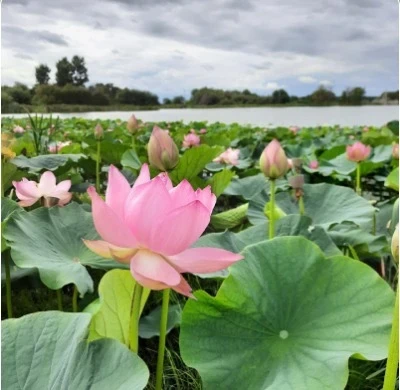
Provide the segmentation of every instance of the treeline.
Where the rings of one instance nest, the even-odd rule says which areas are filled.
[[[56,70],[54,81],[51,85],[51,69],[45,64],[41,64],[35,68],[36,84],[31,88],[21,83],[17,83],[13,86],[2,86],[1,91],[2,102],[1,104],[2,112],[23,112],[23,106],[50,107],[50,110],[56,106],[64,105],[69,106],[91,106],[91,109],[98,107],[106,111],[108,106],[116,109],[122,106],[151,107],[156,107],[160,105],[158,96],[150,92],[125,88],[120,88],[110,83],[105,84],[99,83],[86,87],[85,85],[90,80],[84,57],[74,55],[70,61],[65,57],[61,59],[55,64]],[[291,95],[284,89],[278,89],[268,96],[259,95],[246,89],[242,91],[215,89],[206,87],[192,90],[190,97],[187,101],[183,95],[164,99],[162,105],[172,107],[223,106],[241,106],[252,105],[256,106],[271,105],[332,105],[336,104],[351,105],[357,105],[374,103],[385,104],[389,101],[398,101],[398,91],[383,93],[379,99],[374,97],[366,97],[364,87],[347,88],[339,97],[329,88],[320,85],[314,92],[307,96],[299,97]]]

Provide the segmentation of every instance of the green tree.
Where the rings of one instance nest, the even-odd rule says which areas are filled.
[[[184,104],[185,102],[185,98],[182,96],[177,96],[173,98],[172,101],[173,104]]]
[[[68,84],[73,84],[74,81],[73,77],[74,73],[74,66],[70,63],[66,57],[64,57],[56,63],[56,82],[58,86],[64,86]]]
[[[327,105],[332,103],[336,101],[336,97],[334,93],[329,89],[325,86],[321,85],[317,90],[312,93],[310,97],[313,104],[320,105]]]
[[[365,96],[365,89],[361,87],[356,87],[354,88],[348,88],[344,91],[343,92],[341,96],[341,103],[345,104],[358,105],[362,104],[363,100]]]
[[[76,55],[74,55],[71,62],[73,69],[73,73],[72,77],[73,81],[74,84],[80,86],[84,85],[85,83],[89,81],[88,73],[88,69],[86,67],[84,57],[80,57]]]
[[[48,84],[50,79],[50,74],[51,70],[50,69],[47,65],[43,64],[39,64],[35,69],[35,73],[37,84],[41,85],[46,84]]]
[[[290,102],[290,98],[287,92],[283,89],[277,89],[279,90],[275,90],[272,95],[272,103],[275,104],[283,104],[288,103]]]

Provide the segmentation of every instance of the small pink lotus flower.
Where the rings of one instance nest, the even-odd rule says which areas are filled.
[[[132,114],[130,118],[128,119],[127,124],[127,128],[129,133],[133,134],[137,132],[139,127],[138,125],[138,121],[136,117]]]
[[[48,151],[51,153],[57,153],[63,148],[71,144],[71,141],[62,142],[58,141],[57,143],[49,145],[48,147]]]
[[[264,175],[270,179],[274,180],[286,174],[289,168],[289,163],[285,153],[279,142],[275,139],[268,144],[262,153],[260,159],[260,168]]]
[[[188,181],[184,180],[174,188],[166,172],[162,173],[150,181],[149,167],[144,164],[132,189],[126,179],[114,166],[110,167],[105,201],[98,195],[93,187],[88,188],[88,193],[92,200],[92,213],[95,227],[102,239],[97,241],[83,240],[88,248],[102,257],[111,258],[123,263],[129,264],[133,277],[140,285],[155,290],[170,288],[186,296],[191,296],[191,288],[181,274],[186,272],[195,273],[208,273],[224,269],[244,257],[239,254],[216,248],[189,248],[199,238],[209,223],[211,214],[217,199],[209,187],[194,191]]]
[[[237,149],[228,148],[227,150],[222,153],[216,158],[212,161],[225,164],[235,165],[234,166],[238,165],[239,155],[240,155],[240,151],[241,150]]]
[[[13,131],[14,133],[18,133],[20,134],[25,132],[24,128],[18,125],[16,125],[15,127],[14,125]]]
[[[363,130],[363,132],[368,132],[369,130],[369,128],[368,127],[364,127]]]
[[[300,127],[296,126],[292,126],[290,127],[289,128],[289,132],[290,130],[293,134],[297,134],[297,133],[300,129]]]
[[[287,159],[289,169],[293,169],[294,165],[292,159]]]
[[[104,133],[104,130],[100,123],[97,123],[97,124],[94,129],[94,135],[97,140],[99,140],[103,137]]]
[[[205,128],[201,128],[203,129],[200,129],[199,133],[202,134],[206,134],[207,132],[207,130]]]
[[[351,161],[358,162],[365,160],[368,158],[371,152],[371,147],[364,144],[358,141],[349,147],[348,145],[346,149],[347,159]]]
[[[161,171],[166,171],[171,169],[175,167],[179,160],[179,152],[177,147],[170,135],[165,131],[156,126],[154,126],[148,145],[148,155],[150,164],[155,167]]]
[[[69,180],[62,181],[58,184],[56,184],[56,176],[50,171],[46,171],[41,176],[39,183],[24,178],[19,182],[13,181],[13,185],[16,190],[16,194],[19,200],[19,205],[23,207],[27,207],[32,205],[42,198],[46,201],[51,201],[53,197],[59,200],[56,202],[60,207],[71,201],[72,193],[68,192],[71,186],[71,181]]]
[[[399,158],[399,144],[395,144],[393,145],[392,154],[393,158],[398,160]]]
[[[200,145],[200,138],[199,136],[195,134],[190,133],[184,136],[183,145],[183,147],[188,148],[193,147],[191,146],[196,146]]]
[[[310,169],[314,169],[315,170],[319,168],[319,162],[316,160],[314,160],[309,163],[309,167]]]

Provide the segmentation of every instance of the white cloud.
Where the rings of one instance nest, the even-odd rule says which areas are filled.
[[[330,87],[333,86],[333,82],[332,82],[329,80],[322,80],[318,83],[321,85],[326,87]]]
[[[318,82],[319,81],[315,78],[310,76],[300,76],[298,79],[300,82],[308,84],[313,84]]]
[[[285,88],[285,86],[284,85],[280,85],[276,82],[268,82],[266,85],[266,89],[269,90],[275,90]]]

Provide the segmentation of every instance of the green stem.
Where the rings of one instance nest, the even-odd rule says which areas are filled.
[[[300,215],[305,215],[305,209],[303,196],[301,195],[299,198],[298,202],[299,204],[299,211]]]
[[[63,311],[63,304],[62,293],[62,289],[57,289],[56,291],[57,299],[58,309],[59,311]]]
[[[362,191],[361,190],[361,167],[360,163],[357,163],[356,176],[356,193],[359,195],[361,195]]]
[[[269,239],[273,239],[275,231],[275,225],[274,227],[275,221],[275,180],[270,180],[270,206],[269,225]]]
[[[155,390],[161,390],[163,381],[163,370],[164,362],[165,346],[167,326],[168,312],[169,299],[170,289],[164,289],[163,292],[162,309],[160,323],[160,334],[158,352],[156,374],[156,383]]]
[[[132,352],[138,353],[139,347],[139,324],[140,316],[141,302],[143,287],[136,282],[132,299],[132,305],[130,322],[129,327],[129,345]]]
[[[132,138],[132,149],[136,152],[135,137],[133,134],[132,135],[131,140]]]
[[[12,318],[13,316],[13,312],[11,296],[11,285],[10,264],[10,254],[8,250],[4,257],[5,264],[6,284],[6,296],[7,312],[8,318]]]
[[[99,194],[100,190],[100,170],[101,152],[101,143],[99,139],[97,142],[97,149],[96,168],[96,190]]]
[[[78,312],[78,290],[76,285],[74,285],[73,295],[72,300],[72,308],[73,312]]]
[[[397,376],[397,372],[399,360],[399,291],[397,287],[395,307],[393,318],[391,334],[390,338],[389,351],[384,381],[383,390],[394,390],[395,388]]]

